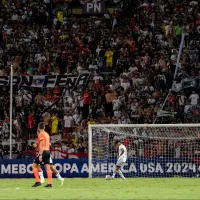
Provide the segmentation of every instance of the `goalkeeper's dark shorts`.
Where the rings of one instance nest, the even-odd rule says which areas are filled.
[[[42,162],[40,162],[39,157],[39,153],[37,154],[35,160],[34,158],[34,163],[38,165],[43,165],[48,164],[53,165],[53,163],[50,153],[50,151],[44,151],[42,155]]]

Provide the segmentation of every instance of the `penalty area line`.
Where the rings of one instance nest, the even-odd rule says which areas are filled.
[[[44,188],[39,187],[41,188],[0,188],[0,191],[7,191],[11,190],[14,191],[12,190],[21,191],[43,191],[47,190],[44,186]],[[55,188],[49,188],[48,191],[54,190],[65,191],[78,191],[82,190],[80,191],[89,190],[87,191],[93,190],[94,192],[94,188],[79,188],[81,189],[75,188],[77,189],[73,188],[67,188],[57,187]],[[111,189],[99,188],[95,188],[95,190],[111,191],[115,191],[118,190],[116,191],[120,190],[116,188],[117,189]]]

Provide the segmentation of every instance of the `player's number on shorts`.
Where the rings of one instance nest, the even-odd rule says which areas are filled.
[[[193,163],[168,163],[166,164],[167,170],[166,172],[169,173],[174,173],[172,172],[181,173],[179,172],[183,173],[186,173],[190,171],[195,172],[196,172],[196,165]]]

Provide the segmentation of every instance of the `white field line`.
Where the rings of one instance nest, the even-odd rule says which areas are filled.
[[[13,192],[13,190],[20,191],[39,191],[37,190],[42,191],[49,191],[53,190],[60,191],[81,191],[79,190],[83,191],[82,190],[94,191],[94,189],[94,188],[69,188],[70,189],[65,188],[65,189],[61,187],[60,188],[56,187],[58,188],[48,188],[42,187],[40,188],[31,188],[33,189],[29,188],[0,188],[0,191],[8,191],[12,190]],[[117,190],[118,192],[119,188],[113,189],[97,188],[95,188],[95,190],[111,191],[115,191]],[[1,197],[1,193],[0,195]]]

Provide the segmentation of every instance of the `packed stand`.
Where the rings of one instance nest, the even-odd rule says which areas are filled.
[[[112,13],[107,12],[103,17],[77,17],[69,15],[67,3],[54,8],[51,13],[49,7],[39,1],[26,1],[20,2],[7,0],[1,5],[0,20],[0,53],[0,76],[9,76],[11,63],[13,63],[14,75],[48,75],[71,74],[90,73],[90,79],[87,84],[70,90],[59,88],[50,89],[20,88],[14,88],[13,107],[13,135],[14,151],[19,152],[31,149],[31,143],[35,140],[37,124],[42,119],[42,115],[47,112],[51,115],[50,132],[52,136],[52,148],[69,153],[87,153],[87,125],[91,123],[121,124],[138,123],[153,123],[165,99],[169,95],[163,110],[176,114],[157,118],[157,123],[175,123],[186,122],[184,111],[185,105],[199,105],[199,99],[198,90],[184,90],[168,93],[172,86],[179,46],[181,41],[182,32],[185,36],[184,47],[181,56],[176,84],[180,83],[184,78],[199,76],[200,60],[200,48],[198,28],[200,18],[198,1],[186,1],[178,3],[174,1],[166,1],[162,4],[156,3],[141,3],[135,10],[132,18],[124,18],[122,13],[116,10]],[[9,88],[3,88],[0,92],[1,144],[0,148],[2,156],[8,154],[9,136]],[[108,74],[111,79],[105,78]]]

